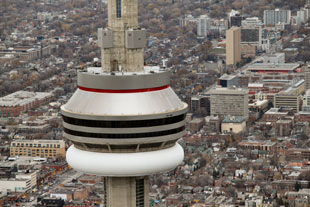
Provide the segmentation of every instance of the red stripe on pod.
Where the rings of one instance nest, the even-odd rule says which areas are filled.
[[[135,93],[148,92],[162,90],[170,87],[168,86],[170,85],[165,85],[163,86],[151,88],[137,89],[121,89],[117,90],[111,89],[98,89],[82,87],[83,86],[78,86],[79,89],[82,90],[90,92],[103,93]]]

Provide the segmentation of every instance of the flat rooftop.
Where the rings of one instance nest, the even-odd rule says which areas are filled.
[[[244,140],[240,142],[239,145],[248,145],[263,146],[261,145],[268,146],[272,146],[276,144],[276,142],[272,142],[269,140]]]
[[[0,168],[3,167],[12,167],[16,165],[32,165],[39,164],[47,161],[46,160],[45,158],[34,157],[22,156],[20,157],[11,157],[7,160],[3,161],[0,162]]]
[[[85,72],[97,74],[121,76],[128,75],[141,75],[146,74],[157,73],[166,72],[167,70],[163,68],[160,68],[160,66],[144,66],[144,71],[136,72],[126,72],[120,71],[106,72],[102,71],[102,68],[100,67],[89,67],[88,66],[87,71],[82,71]]]
[[[260,88],[264,87],[264,84],[262,83],[249,83],[248,86],[248,88],[252,88],[250,87],[255,88]]]
[[[0,98],[0,106],[7,107],[12,107],[26,105],[31,103],[37,100],[43,99],[48,97],[52,96],[52,94],[48,92],[36,92],[22,91],[18,91]]]
[[[268,100],[260,100],[258,99],[256,100],[252,103],[250,103],[248,104],[250,108],[264,106],[262,105],[267,105],[268,104]]]
[[[284,53],[275,53],[273,54],[265,54],[264,57],[277,57],[278,58],[284,55]]]
[[[231,75],[225,74],[223,75],[218,79],[223,80],[231,80],[237,77],[235,76],[237,75]]]
[[[223,123],[241,123],[245,121],[245,118],[242,116],[233,116],[227,115],[229,116],[226,116],[222,122]]]
[[[13,143],[64,143],[64,140],[44,140],[41,139],[37,140],[15,140],[11,143],[15,142]]]
[[[281,108],[272,108],[268,110],[265,114],[270,114],[268,115],[273,114],[283,114],[284,115],[289,113],[287,112],[285,112],[281,111]]]
[[[232,94],[237,95],[235,94],[243,95],[248,94],[248,90],[246,89],[234,87],[228,87],[230,88],[222,87],[217,87],[213,88],[208,92],[212,95],[216,95],[225,94],[229,95]]]
[[[282,50],[285,52],[293,52],[298,51],[298,48],[286,48]]]
[[[264,70],[266,71],[271,70],[271,71],[280,70],[280,71],[282,70],[293,71],[297,69],[300,65],[296,63],[285,63],[281,64],[265,63],[255,63],[248,66],[247,71]]]

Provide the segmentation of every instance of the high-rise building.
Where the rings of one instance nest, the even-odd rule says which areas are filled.
[[[261,48],[262,40],[262,27],[260,26],[245,26],[241,28],[241,44],[248,44],[258,46],[256,47]]]
[[[303,9],[305,10],[306,19],[306,23],[309,19],[310,17],[310,7],[309,0],[306,5],[305,5]]]
[[[191,102],[190,107],[191,105],[190,112],[195,114],[210,115],[210,96],[208,95],[197,95],[199,96],[195,96],[191,97]]]
[[[238,27],[232,27],[232,28],[226,31],[226,65],[233,65],[238,63],[241,59],[241,51],[240,47],[241,41],[241,29]]]
[[[200,37],[206,37],[210,31],[211,28],[210,19],[209,17],[205,15],[201,15],[198,19],[197,34]]]
[[[303,8],[299,8],[301,9],[298,11],[297,10],[297,14],[296,18],[297,17],[302,21],[300,22],[305,23],[309,20],[310,14],[310,5],[308,0]]]
[[[248,90],[240,88],[230,87],[232,88],[226,88],[218,87],[210,90],[210,95],[211,115],[224,117],[228,115],[239,116],[243,116],[246,120],[248,117]]]
[[[282,10],[277,9],[273,10],[264,10],[264,24],[267,25],[285,24],[290,24],[291,18],[291,11],[289,10]]]
[[[310,112],[310,89],[306,90],[306,91],[303,97],[302,107],[302,111],[306,112]]]
[[[241,15],[239,11],[233,10],[232,11],[228,13],[228,28],[235,27],[233,26],[238,27],[240,27],[242,24],[242,20],[244,20],[244,17]]]
[[[68,164],[76,170],[90,174],[105,176],[104,183],[104,207],[144,207],[149,206],[149,175],[172,170],[183,161],[184,153],[183,148],[176,142],[185,134],[185,117],[188,106],[179,99],[169,85],[171,72],[155,66],[144,66],[144,47],[146,43],[146,31],[138,27],[138,0],[108,0],[108,28],[98,30],[98,43],[101,48],[102,58],[102,67],[92,68],[78,72],[78,88],[69,101],[60,108],[63,118],[64,136],[74,144],[68,149],[66,156]]]
[[[298,11],[297,12],[297,17],[299,17],[301,21],[301,22],[305,23],[308,19],[308,14],[309,16],[308,11],[308,10],[304,8],[302,8]]]
[[[242,21],[241,34],[241,54],[248,55],[252,54],[255,55],[257,50],[261,51],[263,49],[263,45],[264,41],[263,42],[264,32],[261,20],[260,20],[256,17],[252,17],[254,18],[248,18]],[[249,51],[247,50],[252,48],[253,52]]]
[[[310,67],[308,66],[306,67],[304,67],[304,71],[305,69],[304,73],[305,75],[304,74],[305,80],[305,87],[306,89],[310,89]]]
[[[305,111],[310,112],[310,89],[308,89],[303,97],[302,111]]]

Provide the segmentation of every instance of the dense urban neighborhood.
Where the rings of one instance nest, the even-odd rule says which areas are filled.
[[[139,27],[147,29],[146,44],[144,51],[144,67],[160,66],[164,70],[171,70],[170,85],[181,100],[188,105],[186,119],[186,133],[178,142],[184,149],[184,160],[177,168],[169,172],[151,175],[150,182],[149,207],[231,207],[238,206],[251,207],[310,206],[310,10],[310,2],[303,0],[292,1],[284,0],[165,0],[144,0],[139,2]],[[101,66],[102,62],[97,30],[108,26],[108,8],[106,0],[0,0],[0,196],[0,207],[76,207],[105,206],[105,177],[75,171],[66,161],[66,151],[72,143],[63,136],[63,119],[59,108],[68,101],[77,88],[77,73],[88,68]]]

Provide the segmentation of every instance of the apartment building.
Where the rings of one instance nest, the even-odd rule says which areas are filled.
[[[285,24],[290,24],[291,18],[291,11],[289,10],[282,10],[277,9],[273,10],[264,10],[264,24],[267,25]]]
[[[7,117],[17,116],[21,113],[26,111],[32,108],[35,108],[47,103],[53,97],[52,93],[48,92],[36,92],[22,91],[18,91],[3,97],[1,98],[0,99],[0,112],[2,116]]]
[[[292,82],[291,86],[284,90],[278,93],[274,96],[274,105],[277,109],[278,108],[284,107],[291,108],[296,112],[300,111],[302,103],[302,96],[301,96],[305,91],[305,81],[303,80],[298,80],[300,81]]]
[[[41,157],[48,158],[65,157],[65,142],[62,140],[16,140],[12,142],[11,141],[10,150],[10,156],[22,156]]]
[[[248,117],[248,90],[240,88],[230,87],[232,88],[224,88],[218,87],[210,90],[210,95],[211,115],[216,116],[220,116],[224,117],[228,115],[237,116],[243,116],[246,120]]]

